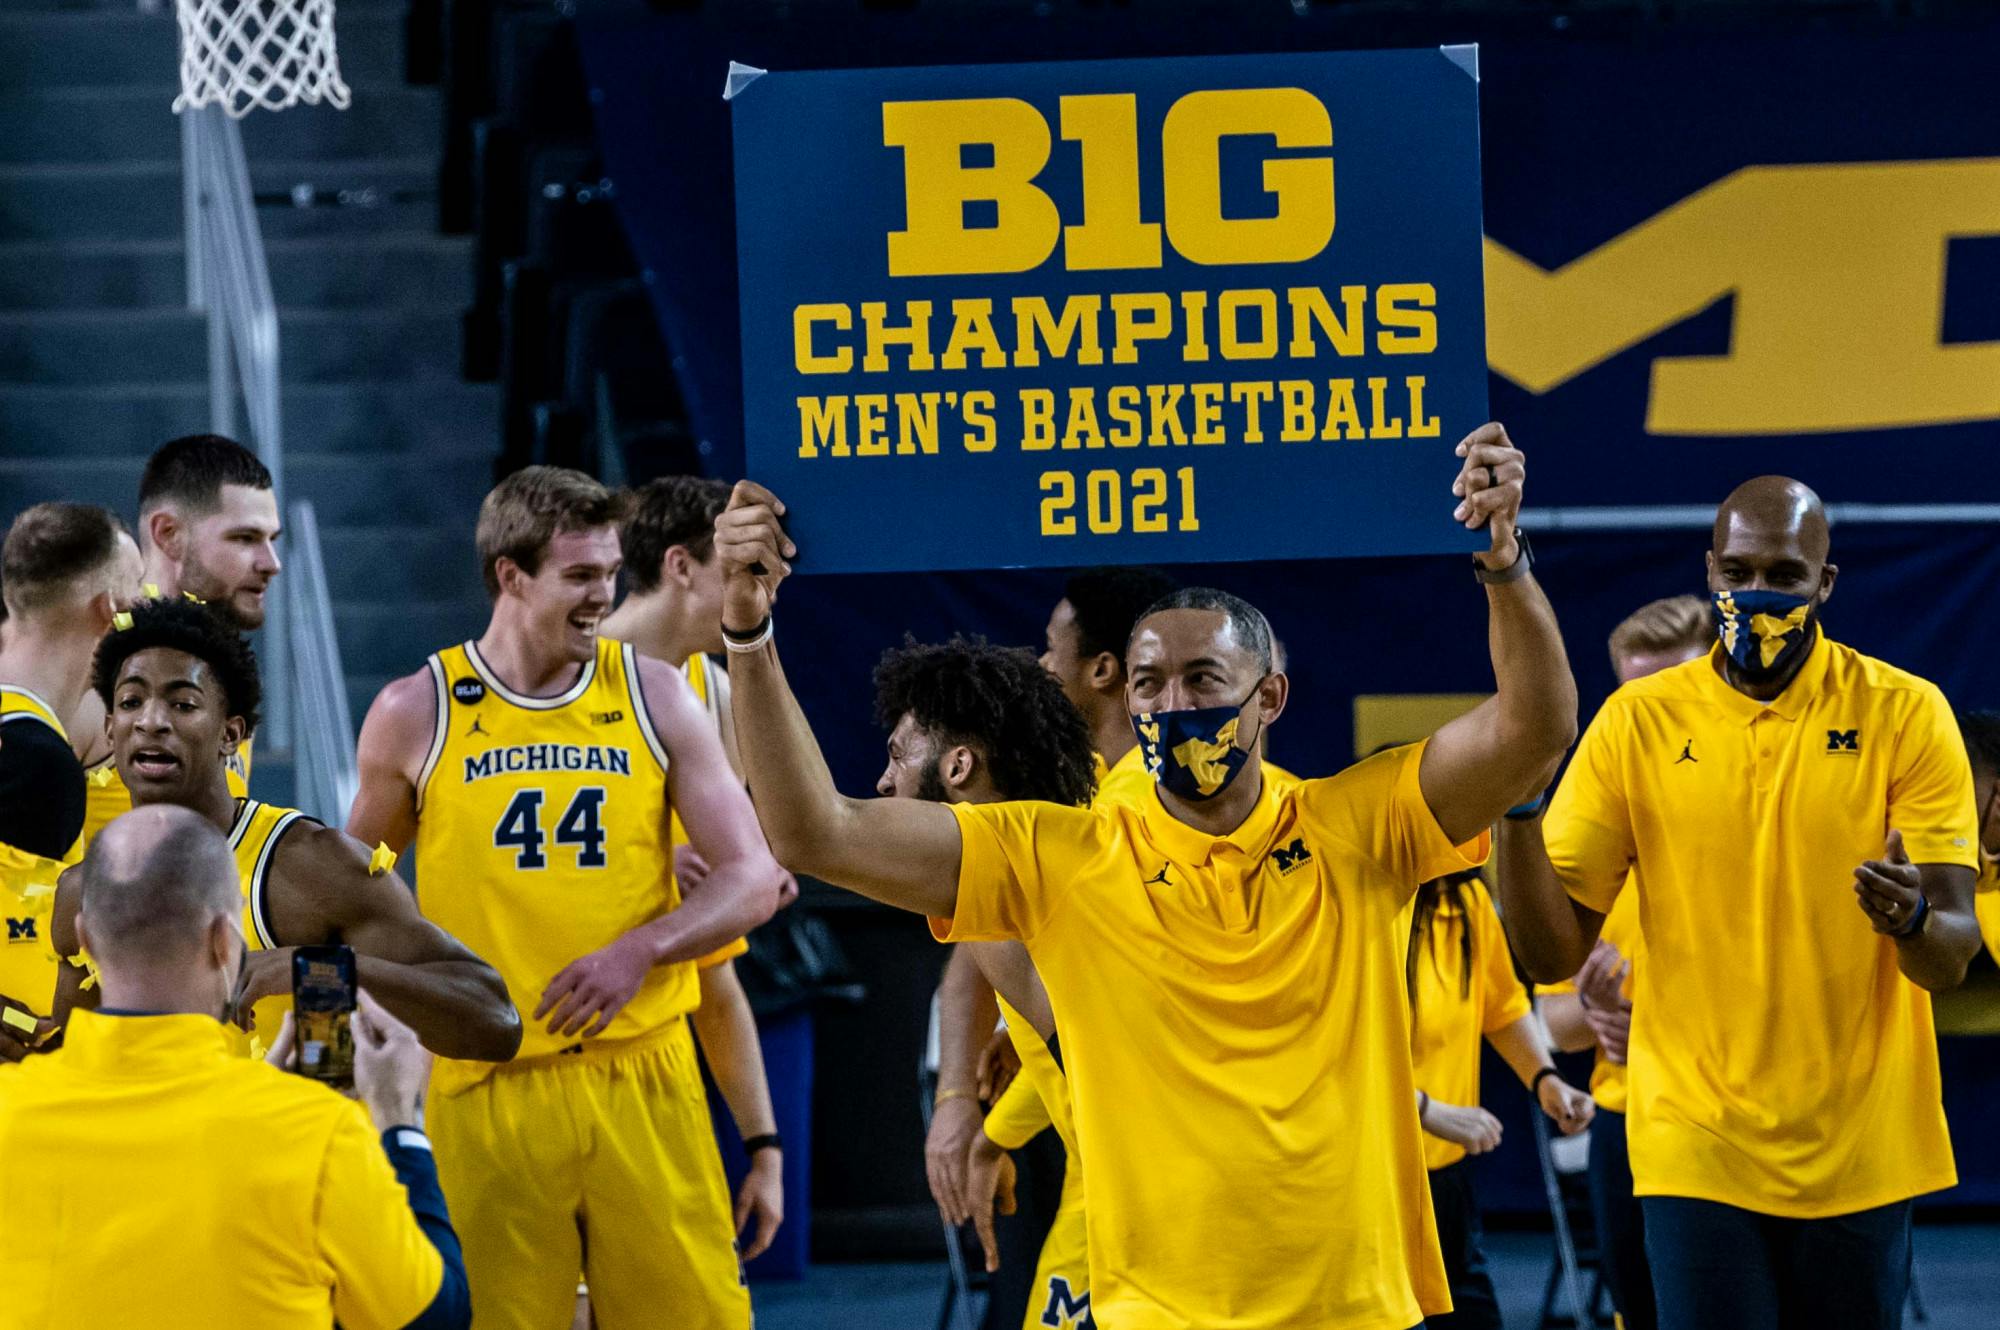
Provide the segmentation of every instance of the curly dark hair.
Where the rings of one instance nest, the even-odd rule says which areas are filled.
[[[186,653],[207,665],[222,689],[228,714],[243,717],[250,732],[255,730],[260,719],[261,689],[256,659],[248,639],[210,609],[191,599],[170,597],[140,602],[129,611],[130,626],[115,628],[101,640],[93,663],[92,686],[110,711],[120,671],[134,654],[162,647]]]
[[[874,673],[877,721],[892,729],[906,712],[924,732],[949,744],[965,744],[978,750],[990,767],[996,787],[1006,799],[1044,801],[1075,806],[1089,803],[1096,785],[1094,753],[1086,724],[1057,682],[1028,650],[994,645],[979,637],[956,636],[942,644],[921,644],[907,637],[904,645],[885,652]]]
[[[1974,771],[1982,773],[2000,773],[2000,711],[1960,711],[1957,717]]]

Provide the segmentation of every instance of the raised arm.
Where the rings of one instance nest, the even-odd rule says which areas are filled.
[[[1454,844],[1471,840],[1509,808],[1538,792],[1577,734],[1577,694],[1553,609],[1531,572],[1517,562],[1524,557],[1515,531],[1523,494],[1525,460],[1498,423],[1489,423],[1465,438],[1457,449],[1464,462],[1453,492],[1463,500],[1454,515],[1470,529],[1484,525],[1492,536],[1489,550],[1474,557],[1490,572],[1519,574],[1486,587],[1489,610],[1489,643],[1497,689],[1494,697],[1438,730],[1425,749],[1419,774],[1422,793],[1435,819]]]
[[[371,868],[371,852],[357,840],[334,829],[310,824],[293,826],[279,842],[266,906],[275,937],[347,944],[356,952],[358,980],[386,1009],[415,1030],[424,1047],[444,1057],[504,1062],[517,1052],[522,1036],[521,1018],[499,973],[418,911],[412,891],[392,870]],[[246,960],[239,1010],[247,1010],[256,999],[290,990],[290,946],[252,953]]]
[[[809,875],[895,906],[933,916],[955,914],[961,850],[957,819],[941,804],[905,799],[851,799],[839,794],[809,726],[786,681],[772,638],[750,651],[733,650],[730,670],[738,745],[763,828],[780,862],[796,873]],[[739,483],[716,525],[716,543],[725,575],[724,631],[746,641],[769,625],[772,601],[796,551],[779,523],[784,507],[768,490],[747,481]]]

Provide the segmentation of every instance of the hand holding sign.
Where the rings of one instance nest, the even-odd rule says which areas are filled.
[[[1491,535],[1490,553],[1474,556],[1491,569],[1509,568],[1518,556],[1516,530],[1524,493],[1525,455],[1512,444],[1503,425],[1492,421],[1469,434],[1455,449],[1464,461],[1452,491],[1461,500],[1453,516],[1471,530],[1485,524]]]
[[[736,484],[726,508],[716,519],[715,547],[721,557],[724,577],[723,624],[740,633],[753,633],[770,612],[780,583],[792,572],[788,559],[796,556],[796,548],[786,535],[780,519],[787,508],[773,493],[748,479]]]

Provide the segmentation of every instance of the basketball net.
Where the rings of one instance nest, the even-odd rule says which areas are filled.
[[[334,36],[335,0],[175,0],[180,30],[180,95],[172,105],[175,112],[217,103],[233,118],[240,118],[253,109],[281,110],[300,102],[316,105],[323,101],[342,110],[350,104],[350,91],[341,79]]]

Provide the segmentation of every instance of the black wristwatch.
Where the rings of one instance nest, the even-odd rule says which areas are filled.
[[[1533,569],[1534,557],[1531,545],[1526,534],[1517,532],[1516,536],[1518,549],[1516,560],[1506,568],[1496,570],[1488,568],[1475,557],[1472,562],[1476,581],[1486,585],[1497,585],[1512,582],[1525,576]]]
[[[754,1136],[744,1139],[743,1146],[746,1156],[753,1156],[761,1150],[769,1149],[782,1150],[782,1140],[778,1133],[773,1132]]]

